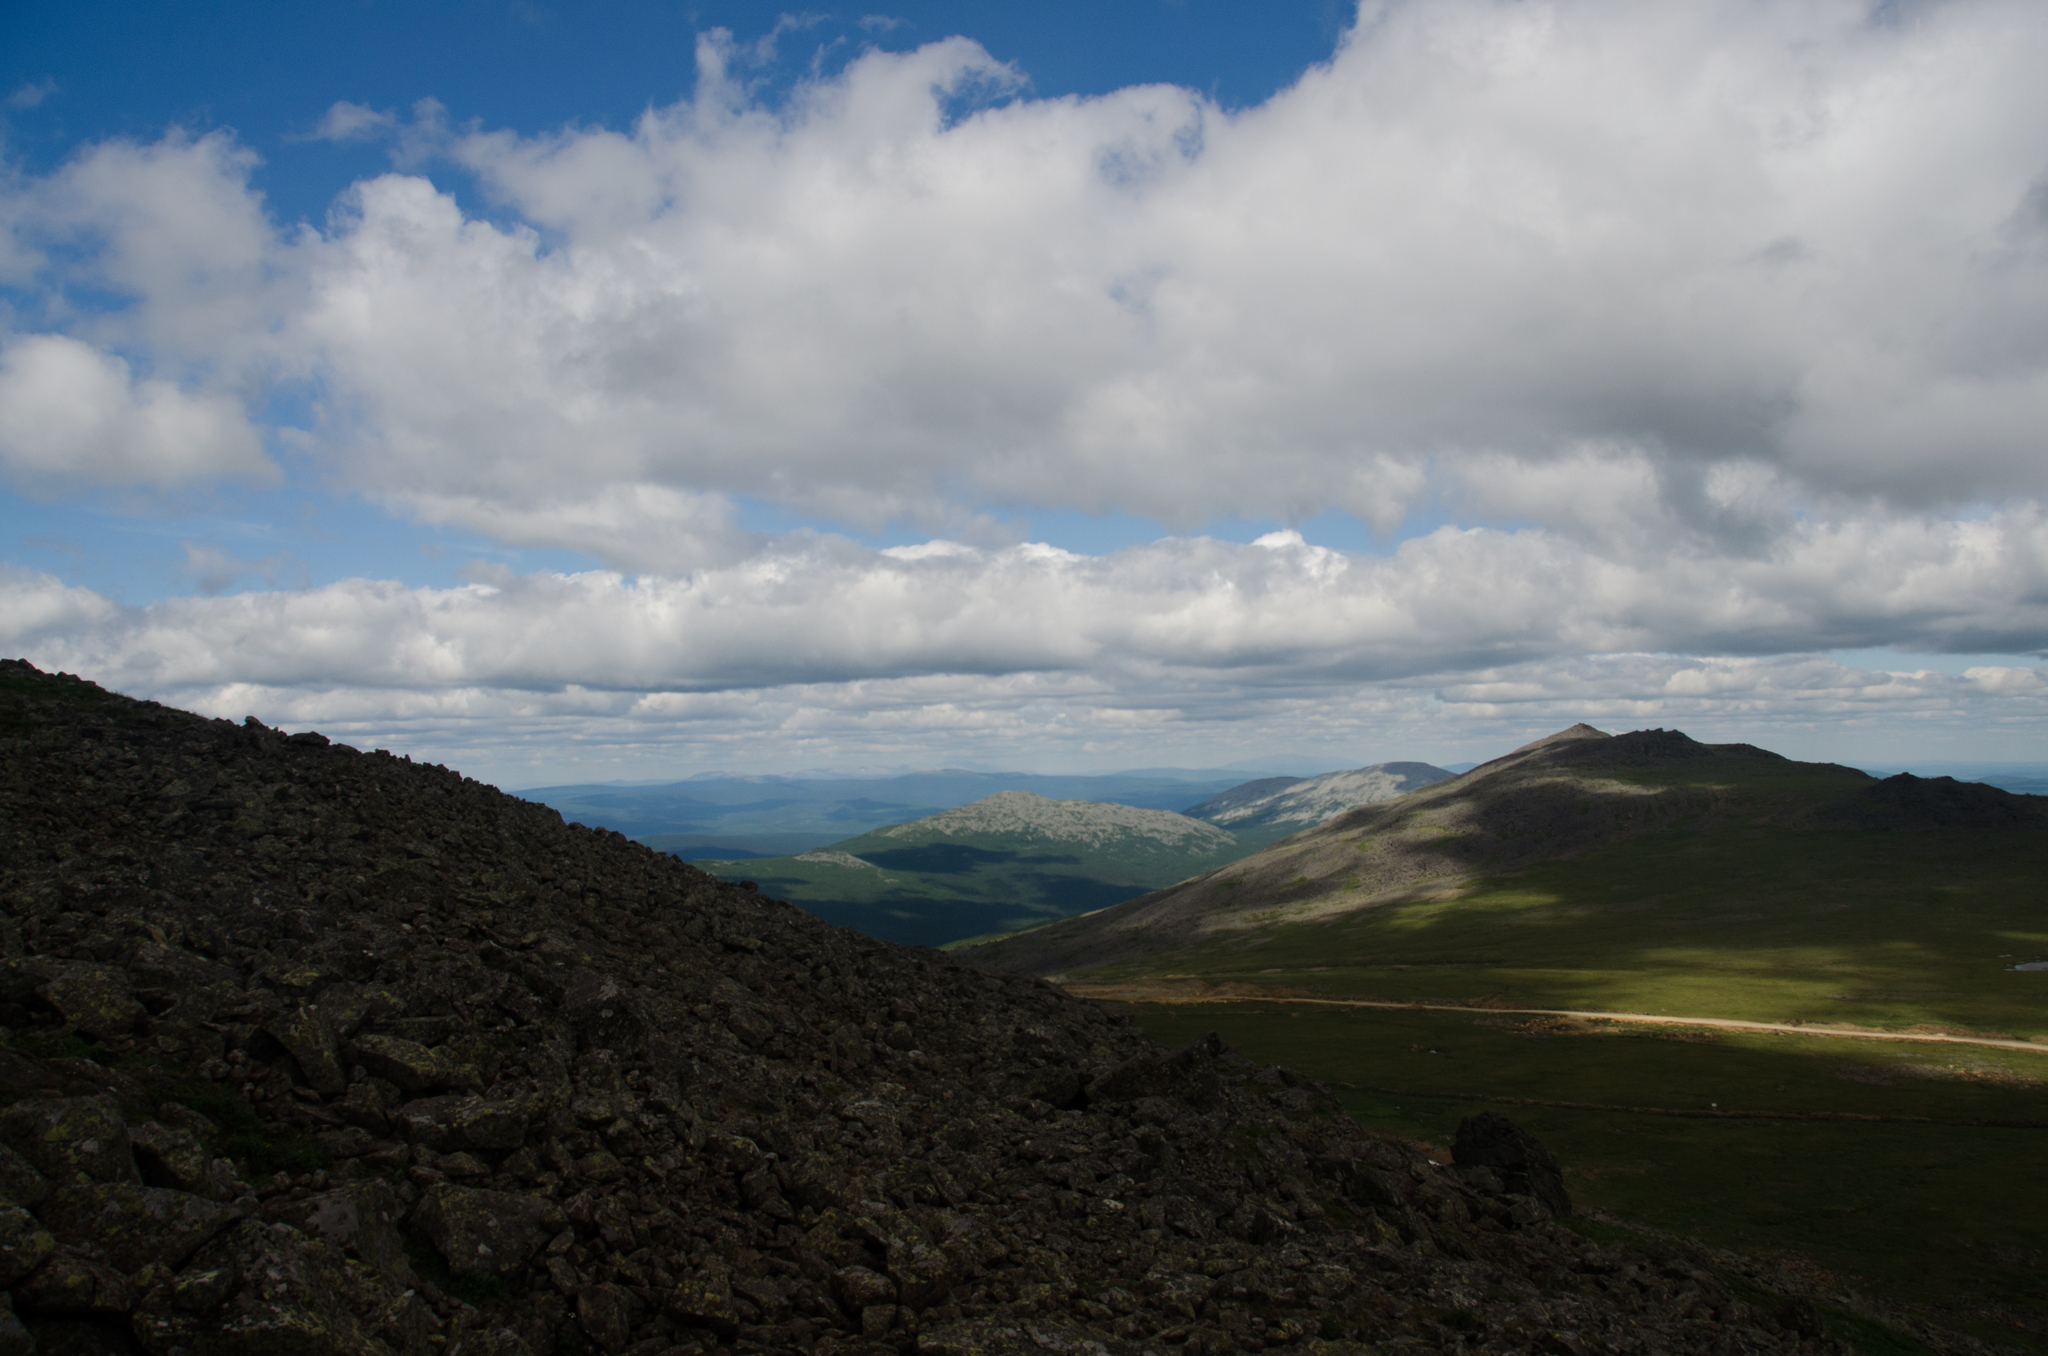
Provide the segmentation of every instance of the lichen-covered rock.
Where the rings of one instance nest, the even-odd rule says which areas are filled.
[[[94,1313],[125,1313],[135,1304],[134,1296],[123,1276],[105,1263],[61,1249],[50,1254],[40,1266],[12,1288],[14,1302],[23,1314],[64,1316]]]
[[[57,1240],[27,1210],[11,1205],[0,1206],[0,1287],[11,1286],[35,1270],[56,1250]]]
[[[126,1035],[147,1012],[133,996],[126,972],[113,966],[74,963],[45,985],[41,995],[79,1033],[95,1041]]]
[[[357,1310],[372,1308],[376,1293],[349,1269],[339,1249],[281,1224],[242,1221],[203,1250],[186,1272],[206,1280],[226,1274],[238,1282],[210,1313],[180,1307],[198,1300],[191,1286],[182,1296],[174,1283],[159,1286],[146,1295],[130,1317],[134,1334],[151,1356],[202,1351],[212,1356],[392,1356],[392,1347],[366,1328]]]
[[[517,1149],[524,1141],[529,1122],[529,1110],[523,1101],[515,1099],[492,1100],[476,1096],[445,1095],[408,1102],[391,1114],[392,1125],[410,1140],[439,1152],[474,1151],[495,1154]]]
[[[544,1197],[524,1196],[484,1189],[437,1184],[430,1188],[415,1212],[413,1224],[440,1253],[454,1274],[506,1275],[521,1270],[568,1221],[561,1207]]]
[[[579,1325],[599,1349],[613,1356],[625,1350],[631,1339],[632,1322],[640,1303],[630,1290],[618,1285],[601,1284],[582,1287],[577,1297],[577,1316]]]
[[[729,1280],[722,1273],[699,1273],[681,1278],[663,1297],[667,1311],[692,1327],[704,1328],[729,1337],[737,1331],[740,1321]]]
[[[342,1065],[336,1035],[318,1006],[299,1006],[272,1020],[266,1028],[296,1062],[308,1085],[324,1096],[336,1096],[346,1091],[348,1080]]]
[[[0,1199],[23,1207],[32,1208],[48,1195],[52,1183],[25,1158],[7,1145],[0,1143]]]
[[[105,1262],[127,1275],[153,1263],[174,1269],[212,1237],[241,1217],[237,1210],[202,1197],[165,1188],[145,1188],[125,1183],[82,1183],[58,1186],[38,1210],[38,1217],[60,1243],[78,1253]]]
[[[263,1214],[267,1220],[288,1222],[305,1234],[320,1237],[402,1287],[410,1288],[417,1283],[404,1252],[404,1241],[398,1227],[405,1210],[391,1184],[380,1179],[356,1182],[299,1200],[280,1198],[266,1204]]]
[[[385,1079],[407,1093],[427,1093],[449,1088],[469,1089],[479,1082],[477,1071],[442,1051],[402,1037],[370,1034],[356,1037],[351,1046],[352,1056],[373,1076]]]
[[[130,1151],[126,1123],[116,1100],[109,1095],[87,1097],[26,1099],[0,1111],[0,1137],[52,1183],[80,1181],[141,1183]]]
[[[205,1143],[191,1130],[153,1120],[128,1127],[130,1147],[144,1181],[217,1200],[230,1199],[233,1186],[231,1173],[224,1182]]]

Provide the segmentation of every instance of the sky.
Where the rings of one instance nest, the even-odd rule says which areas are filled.
[[[411,753],[507,786],[741,772],[967,767],[1059,772],[1300,760],[1302,769],[1483,759],[1576,721],[1756,743],[1798,757],[1887,766],[2048,758],[2048,10],[2033,0],[1367,1],[1086,0],[797,9],[746,3],[31,3],[0,7],[0,652],[190,709]]]

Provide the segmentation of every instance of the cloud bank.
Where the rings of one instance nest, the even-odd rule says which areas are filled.
[[[1442,0],[1365,6],[1331,58],[1262,106],[1230,113],[1178,87],[1046,100],[966,38],[865,55],[771,108],[750,97],[733,38],[705,36],[694,97],[623,128],[534,134],[454,127],[430,100],[409,116],[337,103],[316,135],[390,140],[399,171],[352,186],[318,228],[274,224],[249,184],[253,159],[226,134],[90,146],[54,175],[7,184],[0,278],[24,297],[0,361],[0,468],[36,491],[272,474],[263,439],[392,511],[515,544],[580,550],[608,569],[431,591],[365,580],[114,610],[17,574],[16,642],[151,691],[709,695],[919,682],[1050,683],[1102,710],[1322,701],[1348,686],[1431,683],[1439,709],[1498,707],[1474,673],[1570,674],[1587,656],[1712,655],[1753,686],[1757,711],[1813,709],[1763,657],[1865,645],[2032,654],[2047,645],[2048,213],[2048,21],[2021,0],[1939,4]],[[1004,540],[1006,518],[1040,509],[1140,514],[1184,534],[1226,515],[1300,522],[1336,508],[1400,544],[1383,557],[1182,537],[1090,558]],[[906,556],[813,534],[775,538],[738,527],[742,498],[859,532],[908,523],[941,540]],[[1929,681],[1913,699],[2033,712],[2031,679]],[[254,427],[278,391],[306,393],[304,427]],[[436,173],[470,175],[491,210],[467,213]],[[1640,701],[1679,695],[1644,676]]]

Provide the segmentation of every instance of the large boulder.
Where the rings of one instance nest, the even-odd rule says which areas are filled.
[[[449,1089],[473,1089],[481,1082],[477,1070],[446,1052],[405,1038],[379,1034],[364,1034],[355,1038],[351,1045],[351,1053],[370,1075],[387,1080],[407,1093],[428,1093]]]
[[[1135,1057],[1104,1072],[1087,1085],[1085,1095],[1089,1103],[1133,1102],[1143,1098],[1158,1098],[1179,1101],[1201,1110],[1210,1107],[1221,1097],[1221,1080],[1215,1064],[1226,1047],[1215,1033],[1210,1034],[1169,1051]]]
[[[441,1183],[431,1187],[415,1210],[413,1226],[438,1250],[454,1274],[508,1275],[521,1269],[568,1221],[561,1207],[546,1197],[520,1195]]]
[[[348,1079],[341,1062],[337,1037],[326,1017],[317,1006],[307,1005],[290,1010],[269,1022],[266,1028],[297,1064],[309,1086],[324,1096],[338,1096],[346,1091]]]
[[[0,1199],[31,1209],[49,1194],[51,1183],[28,1160],[4,1143],[0,1143]]]
[[[357,1312],[376,1310],[376,1295],[366,1275],[351,1271],[340,1249],[284,1225],[245,1220],[201,1250],[185,1270],[152,1288],[136,1306],[130,1320],[134,1334],[151,1356],[203,1351],[210,1356],[386,1356],[394,1348],[365,1327]]]
[[[57,1249],[56,1239],[26,1210],[14,1205],[0,1205],[0,1287],[11,1286],[38,1268]]]
[[[153,1263],[175,1269],[202,1245],[242,1216],[236,1209],[202,1197],[164,1188],[146,1188],[124,1183],[84,1183],[58,1186],[38,1210],[38,1217],[60,1243],[78,1253],[109,1264],[127,1275]]]
[[[277,1198],[264,1205],[264,1219],[289,1223],[307,1235],[322,1238],[403,1288],[413,1288],[417,1282],[404,1252],[404,1241],[397,1227],[404,1211],[396,1192],[388,1182],[371,1178],[299,1200]]]
[[[1483,1167],[1493,1170],[1508,1193],[1533,1196],[1556,1214],[1569,1214],[1573,1207],[1555,1158],[1541,1142],[1499,1113],[1485,1111],[1460,1121],[1453,1147],[1453,1157],[1460,1168]]]
[[[522,1101],[507,1099],[488,1100],[474,1095],[445,1095],[411,1101],[390,1115],[392,1125],[412,1141],[439,1152],[470,1151],[493,1154],[513,1151],[524,1143],[529,1121],[528,1109]]]
[[[26,1099],[0,1111],[0,1137],[40,1173],[58,1184],[79,1181],[141,1183],[131,1154],[126,1122],[115,1099],[107,1094],[87,1097]]]
[[[134,998],[126,972],[113,966],[84,964],[70,966],[43,987],[42,996],[82,1035],[96,1041],[128,1034],[147,1013],[143,1005]]]

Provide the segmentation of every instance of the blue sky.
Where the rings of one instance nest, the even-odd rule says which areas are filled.
[[[2048,18],[2019,0],[1914,7],[1815,0],[1648,9],[1616,0],[1423,0],[1369,5],[1127,2],[796,10],[746,5],[13,5],[0,26],[0,648],[168,701],[411,750],[508,782],[959,763],[1052,771],[1289,757],[1469,761],[1566,724],[1663,725],[1845,761],[2048,759],[2048,521],[2042,515],[2048,404]]]

